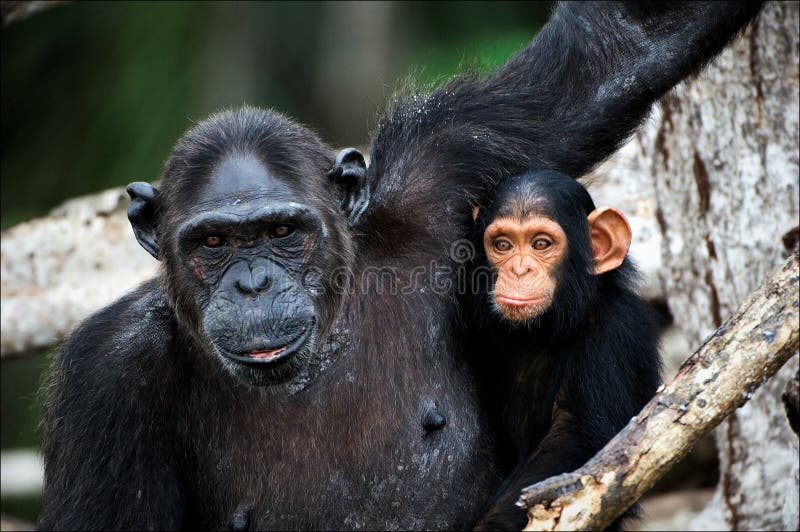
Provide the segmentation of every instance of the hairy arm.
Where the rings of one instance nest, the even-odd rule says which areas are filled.
[[[438,224],[468,208],[464,197],[479,202],[497,180],[530,168],[550,168],[578,178],[614,152],[644,119],[654,101],[715,56],[759,12],[762,2],[580,2],[560,4],[534,40],[496,72],[485,77],[461,76],[427,96],[413,94],[398,97],[378,128],[371,146],[370,182],[374,184],[373,204],[376,215],[402,217],[410,212],[432,214]]]
[[[525,128],[499,117],[506,116],[538,117],[539,125],[528,133],[534,149],[534,166],[552,168],[577,178],[614,152],[647,115],[653,102],[716,56],[761,9],[763,2],[693,2],[566,2],[559,5],[549,22],[530,44],[487,81],[484,90],[493,103],[508,108],[506,112],[497,112],[498,119],[488,121],[501,135],[526,137]],[[514,87],[521,97],[508,102],[508,87]]]
[[[564,343],[558,354],[558,359],[564,370],[549,429],[544,437],[530,449],[521,448],[524,457],[515,468],[478,525],[487,529],[519,529],[527,523],[526,513],[515,505],[523,488],[550,477],[575,470],[587,462],[610,441],[653,396],[661,382],[661,363],[658,348],[658,332],[654,312],[643,300],[625,288],[613,296],[600,296],[607,303],[603,313],[589,323],[572,345]],[[512,405],[519,409],[537,409],[536,402]],[[611,528],[618,529],[619,520]],[[528,390],[531,383],[522,383]]]
[[[163,382],[172,375],[164,369],[170,340],[169,326],[151,295],[157,288],[144,288],[92,316],[70,337],[57,356],[48,392],[49,396],[44,421],[45,501],[39,527],[43,529],[168,529],[180,527],[182,522],[182,495],[177,467],[176,442],[169,429],[175,424],[164,390],[176,387]]]
[[[606,430],[599,434],[585,431],[587,425],[583,417],[576,417],[567,411],[560,411],[555,417],[550,430],[537,446],[534,451],[513,470],[486,512],[476,525],[476,530],[522,530],[527,522],[526,511],[517,507],[516,503],[522,490],[527,486],[555,475],[576,469],[588,461],[614,433]]]

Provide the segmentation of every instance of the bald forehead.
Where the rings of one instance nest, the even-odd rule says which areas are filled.
[[[289,184],[275,176],[259,158],[251,153],[235,153],[227,156],[218,163],[210,175],[201,192],[201,201],[225,201],[229,199],[243,199],[249,197],[262,196],[266,195],[273,199],[283,199],[287,200],[293,197],[293,192]]]

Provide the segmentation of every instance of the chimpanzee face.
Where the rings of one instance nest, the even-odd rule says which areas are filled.
[[[353,148],[344,149],[336,156],[312,133],[275,113],[247,108],[216,114],[186,133],[176,145],[164,168],[160,189],[139,181],[128,186],[131,203],[127,212],[137,241],[152,255],[163,262],[161,281],[182,331],[188,331],[193,341],[246,384],[261,385],[282,382],[307,383],[313,375],[300,370],[324,367],[318,344],[324,342],[338,315],[354,259],[354,244],[350,230],[367,208],[370,198],[363,155]]]
[[[290,184],[274,176],[253,156],[236,155],[223,160],[197,194],[195,213],[177,227],[176,250],[177,263],[184,283],[191,285],[199,318],[199,332],[232,372],[252,383],[275,379],[286,372],[285,365],[295,357],[314,349],[316,322],[315,294],[322,290],[312,265],[316,264],[321,247],[325,245],[325,222],[316,208],[302,203]]]
[[[233,374],[250,384],[264,384],[283,380],[297,369],[314,349],[323,299],[318,266],[326,266],[323,252],[328,231],[321,211],[303,200],[289,181],[275,176],[254,154],[234,154],[220,161],[207,179],[202,181],[193,195],[193,206],[174,229],[172,280],[179,280],[181,293],[191,294],[195,332]]]
[[[611,207],[596,208],[585,188],[572,178],[554,171],[530,171],[508,179],[498,187],[488,211],[482,214],[478,208],[473,215],[484,223],[483,244],[488,263],[497,275],[490,296],[494,311],[510,323],[527,325],[556,307],[561,314],[572,312],[580,305],[575,295],[588,293],[582,287],[593,283],[591,278],[619,268],[625,259],[631,240],[630,226],[622,213]]]
[[[496,311],[505,318],[514,322],[523,322],[540,316],[551,306],[556,289],[557,279],[556,271],[567,254],[568,246],[566,235],[559,224],[547,216],[531,215],[521,221],[516,217],[510,216],[494,219],[484,232],[484,247],[487,258],[497,274],[497,278],[492,295]]]
[[[256,153],[235,151],[224,156],[193,177],[165,181],[164,193],[143,182],[128,186],[133,199],[129,213],[137,238],[148,251],[164,262],[165,288],[179,319],[207,351],[220,360],[226,369],[245,383],[260,385],[287,381],[313,361],[318,340],[328,331],[338,311],[342,290],[333,284],[336,270],[346,268],[352,259],[352,244],[345,226],[348,212],[342,212],[342,197],[321,168],[312,177],[278,175]],[[181,167],[194,168],[190,160]],[[363,168],[363,158],[356,165]]]

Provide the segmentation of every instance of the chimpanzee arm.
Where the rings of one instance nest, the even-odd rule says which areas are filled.
[[[486,105],[494,111],[485,113],[485,124],[510,137],[519,136],[520,125],[516,120],[526,117],[537,124],[525,128],[535,150],[536,166],[556,169],[574,177],[580,176],[615,151],[647,114],[652,103],[715,56],[761,10],[762,2],[567,2],[559,5],[551,19],[530,45],[511,60],[486,83]],[[522,97],[510,98],[515,93]]]
[[[516,467],[504,484],[489,509],[475,526],[478,530],[522,530],[527,522],[526,511],[515,506],[521,492],[525,487],[550,477],[577,469],[585,463],[613,437],[613,431],[601,428],[601,433],[593,433],[586,428],[594,426],[581,416],[574,416],[566,411],[560,411],[556,416],[550,430],[538,445],[532,454]]]
[[[643,300],[626,288],[616,287],[610,291],[607,284],[598,298],[604,306],[597,309],[592,320],[570,340],[564,339],[552,354],[564,370],[551,373],[559,376],[560,387],[547,434],[531,449],[519,449],[522,454],[529,453],[518,464],[479,524],[484,528],[519,529],[527,522],[525,512],[514,506],[523,488],[555,475],[573,471],[583,465],[608,443],[653,396],[661,382],[661,366],[658,348],[658,332],[654,312]],[[542,408],[541,404],[528,404],[529,409]],[[549,375],[537,375],[530,378],[548,379]],[[619,519],[610,529],[619,529]],[[521,386],[531,386],[528,381]]]
[[[399,98],[379,126],[371,146],[370,183],[376,183],[373,198],[376,214],[406,217],[411,211],[417,215],[444,212],[448,202],[466,193],[480,198],[498,180],[530,168],[553,169],[577,178],[614,152],[641,122],[656,99],[710,60],[758,13],[762,2],[578,2],[560,4],[536,38],[497,72],[484,78],[462,76],[427,96],[416,94]]]
[[[159,304],[144,289],[127,297],[88,319],[66,343],[57,356],[50,386],[50,399],[44,421],[44,441],[46,498],[39,525],[41,529],[79,530],[100,529],[172,529],[181,527],[183,515],[182,495],[177,471],[178,455],[173,430],[176,424],[175,407],[166,404],[177,381],[167,382],[174,374],[164,368],[168,365],[169,327],[158,315]]]

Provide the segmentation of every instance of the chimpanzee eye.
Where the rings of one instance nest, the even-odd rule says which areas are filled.
[[[540,251],[549,248],[552,244],[549,240],[540,238],[536,239],[533,243],[533,248]]]
[[[507,240],[503,239],[499,239],[494,241],[494,247],[496,251],[501,252],[506,252],[512,249],[512,244]]]
[[[282,238],[287,236],[293,233],[294,228],[288,225],[282,225],[274,228],[269,232],[270,236],[277,238]]]
[[[217,248],[223,244],[223,238],[217,235],[208,235],[204,241],[204,245],[211,248]]]

